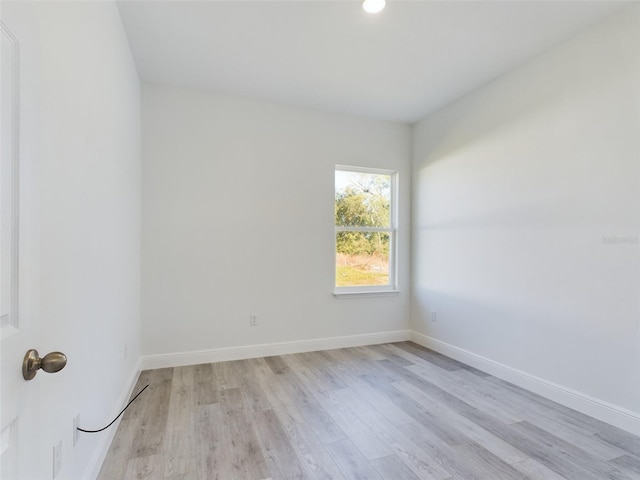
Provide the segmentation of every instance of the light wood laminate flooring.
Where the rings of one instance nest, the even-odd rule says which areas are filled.
[[[188,480],[381,480],[453,479],[462,480],[542,479],[547,480],[640,480],[640,438],[555,403],[411,342],[389,344],[145,371],[141,373],[135,393],[148,383],[151,387],[125,412],[100,473],[99,480],[155,479]]]

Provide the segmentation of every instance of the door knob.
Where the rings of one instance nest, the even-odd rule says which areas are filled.
[[[23,376],[25,380],[30,380],[34,378],[38,370],[41,369],[48,373],[54,373],[60,371],[66,366],[67,360],[66,356],[60,352],[52,352],[46,355],[42,358],[39,357],[38,351],[34,349],[31,349],[26,352],[23,362],[22,369]]]

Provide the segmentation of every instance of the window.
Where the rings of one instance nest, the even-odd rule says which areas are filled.
[[[336,257],[335,274],[335,293],[365,293],[387,291],[394,291],[396,287],[396,244],[397,230],[396,197],[396,172],[383,170],[341,166],[336,166],[335,175],[335,247]]]

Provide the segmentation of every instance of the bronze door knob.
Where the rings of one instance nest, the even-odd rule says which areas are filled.
[[[40,358],[37,350],[31,348],[25,355],[22,368],[23,376],[25,380],[30,380],[34,378],[38,370],[41,369],[48,373],[54,373],[60,371],[66,366],[67,360],[66,356],[61,352],[52,352]]]

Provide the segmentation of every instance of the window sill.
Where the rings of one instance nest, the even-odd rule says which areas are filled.
[[[348,292],[336,292],[334,291],[333,295],[338,299],[349,299],[371,297],[383,297],[396,296],[401,292],[398,290],[381,290],[379,291],[370,291]]]

